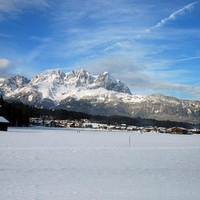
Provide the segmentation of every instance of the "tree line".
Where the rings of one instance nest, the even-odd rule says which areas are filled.
[[[91,116],[85,113],[69,111],[60,109],[56,110],[47,109],[41,108],[37,108],[33,106],[25,105],[23,103],[15,102],[5,102],[2,96],[0,98],[0,116],[4,117],[10,122],[10,126],[16,126],[20,127],[25,126],[29,126],[29,120],[31,117],[36,118],[41,118],[54,120],[57,119],[66,119],[73,120],[78,119],[76,120],[83,119],[89,119],[90,117]]]
[[[114,125],[119,124],[124,124],[136,126],[151,126],[164,127],[168,128],[177,126],[181,127],[190,128],[200,128],[200,124],[193,124],[180,122],[168,121],[162,121],[150,119],[137,118],[133,118],[121,116],[107,116],[91,115],[86,113],[70,111],[62,109],[58,109],[54,110],[50,109],[38,108],[21,103],[17,102],[5,102],[2,96],[0,98],[0,116],[4,117],[10,122],[10,126],[16,126],[20,127],[25,126],[29,126],[29,120],[31,117],[38,118],[49,119],[53,120],[57,119],[64,120],[68,119],[69,120],[74,120],[87,119],[91,121],[92,122],[98,122],[103,124]]]

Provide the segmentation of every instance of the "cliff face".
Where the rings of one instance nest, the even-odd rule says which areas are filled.
[[[150,119],[176,121],[182,122],[199,123],[200,121],[200,102],[196,101],[182,100],[158,94],[148,96],[132,95],[129,88],[125,84],[113,77],[107,72],[101,74],[97,76],[95,76],[84,70],[76,70],[68,73],[64,73],[60,71],[54,71],[37,75],[29,81],[27,78],[21,76],[17,76],[6,79],[4,78],[0,78],[0,94],[8,101],[18,101],[33,106],[54,109],[64,109],[68,110],[89,113],[87,114],[112,116],[113,115],[133,117],[138,117]]]

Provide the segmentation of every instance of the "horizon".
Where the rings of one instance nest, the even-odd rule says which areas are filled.
[[[80,0],[70,1],[66,2],[62,0],[58,3],[54,0],[34,0],[30,2],[22,0],[2,0],[0,10],[0,23],[1,27],[0,34],[0,76],[5,77],[19,75],[24,76],[30,79],[39,74],[55,70],[59,70],[65,73],[75,70],[84,69],[92,74],[97,75],[106,71],[114,77],[127,85],[133,94],[145,95],[158,94],[175,97],[179,99],[200,100],[200,49],[199,45],[200,37],[199,31],[200,5],[200,1],[182,0],[184,1],[172,0],[167,1],[162,0],[153,4],[146,0],[139,1],[134,0],[116,1],[114,5],[111,0],[96,1],[90,0],[83,2]]]

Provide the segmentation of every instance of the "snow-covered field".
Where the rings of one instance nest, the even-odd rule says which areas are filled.
[[[106,131],[84,130],[78,132],[74,129],[27,128],[9,128],[7,132],[0,132],[0,200],[189,200],[199,200],[200,196],[200,135],[176,135],[156,133],[144,133],[121,131]],[[129,145],[129,136],[130,138],[130,148]]]

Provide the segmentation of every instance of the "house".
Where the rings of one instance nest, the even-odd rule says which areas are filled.
[[[135,127],[133,126],[128,126],[127,129],[127,131],[131,131],[135,130]]]
[[[56,127],[56,122],[52,120],[47,120],[49,121],[45,121],[44,126],[49,127]]]
[[[109,130],[114,130],[115,129],[115,125],[111,125],[109,126],[108,127]]]
[[[75,125],[75,122],[73,121],[69,121],[71,122],[67,122],[67,127],[72,128],[73,127],[74,129]]]
[[[180,127],[174,127],[171,129],[171,133],[176,134],[187,134],[188,133],[187,129]]]
[[[158,128],[156,127],[150,127],[149,130],[150,128],[150,132],[158,132]]]
[[[188,132],[192,134],[200,134],[200,129],[193,128],[195,129],[189,129]]]
[[[127,129],[127,125],[125,124],[121,124],[121,130],[126,130]]]
[[[4,118],[5,117],[0,116],[0,131],[7,131],[8,125],[9,125],[9,121]]]

